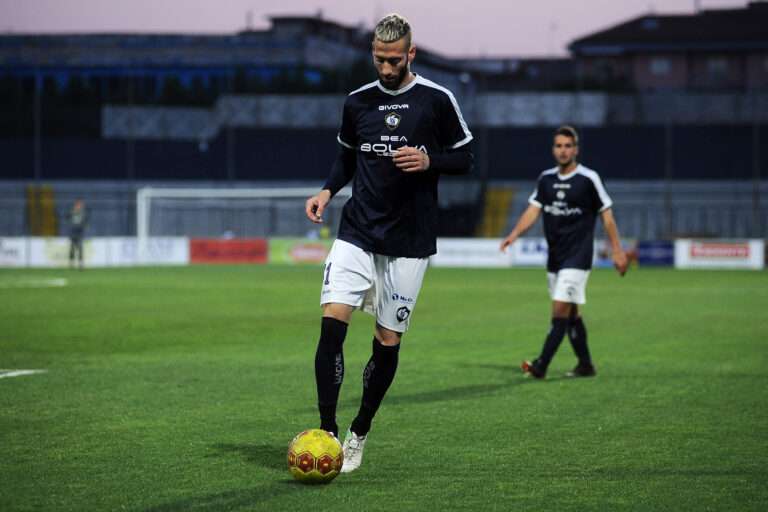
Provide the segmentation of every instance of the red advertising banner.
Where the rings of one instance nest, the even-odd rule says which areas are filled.
[[[205,263],[267,263],[268,246],[267,239],[233,239],[229,240],[215,239],[190,239],[190,263],[194,264]]]
[[[750,249],[749,244],[745,243],[693,243],[690,248],[690,254],[691,258],[709,258],[748,259],[750,255]]]

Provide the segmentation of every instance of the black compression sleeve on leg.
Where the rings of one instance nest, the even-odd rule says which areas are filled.
[[[338,434],[338,428],[336,422],[336,408],[344,374],[343,344],[347,332],[348,324],[330,317],[323,317],[321,324],[321,333],[315,357],[315,369],[318,397],[318,402],[321,418],[321,429]]]
[[[373,343],[373,353],[363,373],[363,394],[361,406],[358,415],[352,423],[351,430],[359,436],[366,435],[370,428],[370,424],[394,378],[398,364],[400,344],[393,346],[382,345],[374,336]]]
[[[591,365],[591,358],[587,342],[587,332],[581,316],[579,318],[569,323],[568,332],[569,338],[574,351],[581,365],[587,366]]]
[[[568,318],[552,318],[551,325],[544,344],[540,358],[545,367],[548,365],[554,356],[564,336],[565,336],[568,325]]]

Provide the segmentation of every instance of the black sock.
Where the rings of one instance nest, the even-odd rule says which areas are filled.
[[[360,409],[350,428],[359,436],[365,436],[370,429],[371,422],[395,376],[399,358],[399,344],[395,346],[384,346],[374,337],[373,342],[373,353],[363,373],[363,395]]]
[[[321,429],[339,435],[338,426],[336,422],[336,409],[340,390],[344,374],[343,343],[347,332],[348,324],[330,317],[323,317],[321,324],[321,333],[315,357],[315,369],[318,398],[318,404],[321,417]]]
[[[568,325],[568,318],[553,318],[539,359],[544,366],[544,367],[548,366],[555,354],[564,336],[565,336]]]
[[[592,364],[587,342],[587,332],[585,326],[581,317],[569,323],[568,334],[572,346],[580,365],[589,366]]]

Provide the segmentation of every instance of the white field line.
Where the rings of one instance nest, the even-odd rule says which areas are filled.
[[[65,278],[47,278],[25,277],[21,277],[16,279],[0,280],[0,288],[28,288],[51,287],[62,287],[68,285],[68,280]]]
[[[13,377],[32,374],[45,373],[48,371],[46,370],[34,369],[22,370],[0,369],[0,378]]]

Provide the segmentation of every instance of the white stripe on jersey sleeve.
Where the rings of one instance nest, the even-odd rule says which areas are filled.
[[[546,170],[541,173],[539,177],[536,185],[533,192],[528,200],[529,203],[541,208],[544,206],[538,201],[535,198],[538,192],[538,181],[540,181],[543,176],[550,174],[556,173],[558,170],[558,168],[554,168],[552,169]]]
[[[369,83],[349,93],[349,96],[370,88],[374,87],[378,84],[378,80],[373,82]]]
[[[357,93],[370,88],[375,87],[378,81],[374,81],[363,86],[349,93],[348,97]],[[337,141],[343,146],[351,150],[356,150],[355,147],[343,141],[340,137],[340,132],[337,136]]]
[[[353,146],[345,142],[340,138],[340,134],[338,134],[337,137],[337,141],[343,146],[351,150],[355,150],[357,149]]]
[[[597,191],[603,206],[599,211],[599,213],[611,207],[613,204],[605,189],[597,172],[596,172],[580,164],[576,171],[591,180]]]
[[[451,91],[417,74],[415,81],[414,82],[418,81],[420,84],[437,89],[447,94],[454,108],[462,128],[466,136],[465,138],[449,147],[450,149],[454,149],[464,145],[473,139],[473,137],[462,115],[457,102]]]

